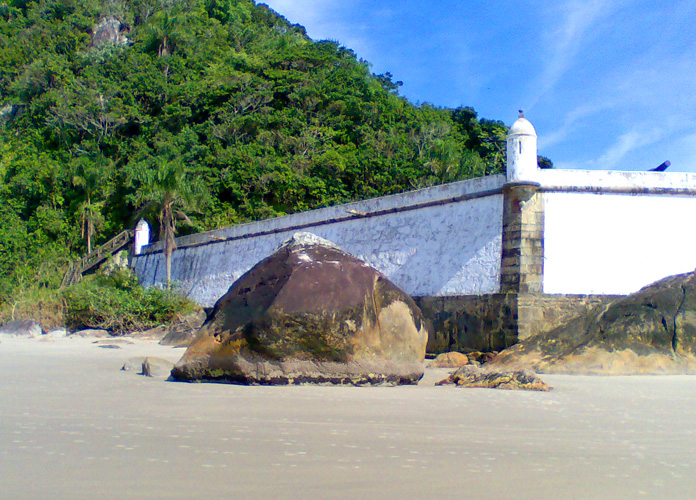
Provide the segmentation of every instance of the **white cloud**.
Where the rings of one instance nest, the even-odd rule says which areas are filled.
[[[644,168],[670,158],[674,168],[696,170],[696,147],[693,132],[696,128],[696,33],[691,26],[696,10],[696,1],[684,0],[655,4],[646,0],[564,0],[530,3],[544,6],[536,9],[482,9],[450,22],[433,22],[433,6],[428,1],[370,2],[363,0],[267,0],[268,5],[292,22],[303,24],[313,39],[332,39],[354,50],[358,56],[374,63],[376,72],[392,71],[396,79],[405,81],[403,92],[423,101],[452,105],[467,104],[492,117],[522,104],[537,127],[540,151],[554,160],[558,168]],[[444,0],[456,14],[455,0]]]
[[[625,158],[627,154],[637,149],[654,143],[658,141],[664,136],[664,131],[658,128],[650,129],[637,128],[624,133],[618,137],[615,143],[603,154],[598,158],[597,162],[602,169],[614,169]]]
[[[600,156],[582,160],[574,159],[556,162],[556,167],[563,169],[590,169],[613,170],[630,170],[636,167],[636,157],[640,158],[646,156],[639,164],[645,163],[650,155],[645,155],[642,148],[653,146],[669,137],[671,133],[670,127],[651,127],[649,123],[636,126],[618,136],[611,145],[602,152]]]
[[[535,102],[539,103],[538,114],[546,114],[548,133],[539,134],[540,148],[553,159],[558,167],[567,168],[635,169],[670,159],[674,170],[696,171],[696,149],[689,149],[686,143],[696,128],[696,78],[696,38],[689,21],[696,12],[696,2],[680,2],[667,6],[656,7],[645,0],[633,0],[634,5],[626,9],[627,2],[602,2],[598,0],[580,8],[575,1],[564,5],[566,15],[556,31],[547,40],[551,46],[547,53],[550,57],[541,74],[548,81],[539,87]]]
[[[627,2],[623,0],[571,0],[549,11],[550,18],[547,22],[556,26],[545,38],[544,44],[547,48],[544,58],[545,63],[539,79],[534,84],[535,92],[528,109],[533,108],[545,94],[554,88],[571,67],[578,55],[589,40],[593,38],[593,32],[598,24],[607,19]]]
[[[539,137],[539,145],[541,149],[551,147],[566,140],[579,126],[579,124],[585,121],[589,118],[597,115],[615,106],[614,102],[605,99],[600,102],[584,104],[573,109],[564,116],[561,124],[558,128],[551,132]]]

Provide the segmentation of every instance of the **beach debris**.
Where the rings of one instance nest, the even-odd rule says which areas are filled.
[[[531,370],[517,370],[507,371],[483,368],[473,365],[466,365],[461,367],[447,378],[437,383],[436,385],[455,385],[459,387],[472,388],[490,388],[512,390],[548,391],[552,389]]]
[[[303,383],[362,384],[415,384],[422,377],[427,333],[420,311],[411,298],[376,270],[329,242],[309,233],[297,233],[277,250],[242,276],[216,304],[211,315],[172,372],[174,379],[187,381],[214,380],[253,384],[298,384]]]

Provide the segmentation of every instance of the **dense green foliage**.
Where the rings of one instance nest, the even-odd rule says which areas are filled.
[[[143,331],[158,325],[174,321],[194,310],[196,306],[179,295],[172,289],[164,290],[156,287],[145,289],[139,285],[137,279],[130,270],[119,269],[106,273],[100,271],[93,275],[87,276],[79,283],[60,290],[44,287],[19,289],[0,306],[0,324],[16,319],[33,319],[41,324],[46,331],[62,326],[76,331],[89,328],[105,329],[116,335],[137,330]]]
[[[61,296],[64,306],[63,313],[65,325],[69,328],[76,330],[88,328],[106,329],[115,335],[138,330],[144,330],[174,320],[177,314],[190,311],[192,305],[171,290],[165,290],[155,287],[145,289],[137,283],[137,279],[128,271],[118,271],[108,275],[100,274],[88,276],[82,281],[66,290]]]
[[[191,232],[503,171],[506,127],[500,122],[479,119],[472,108],[440,109],[426,104],[415,106],[400,96],[390,74],[371,75],[368,63],[357,59],[352,51],[331,41],[312,42],[301,28],[250,0],[0,0],[0,298],[24,286],[58,286],[61,270],[71,258],[135,223],[134,217],[147,202],[165,206],[164,191],[153,184],[175,166],[185,178],[201,184],[195,202],[174,207],[194,216]],[[92,43],[99,22],[113,15],[129,43]],[[165,222],[150,221],[165,230]]]

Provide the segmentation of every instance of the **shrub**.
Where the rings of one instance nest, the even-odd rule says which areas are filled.
[[[143,330],[174,320],[178,315],[188,313],[194,308],[193,304],[170,290],[165,290],[153,287],[146,289],[139,285],[136,277],[128,270],[116,270],[109,274],[98,274],[86,277],[79,283],[72,286],[63,292],[64,312],[66,326],[71,329],[97,328],[107,330],[116,336],[132,331]]]
[[[0,325],[15,319],[31,319],[39,323],[44,330],[48,331],[55,328],[64,326],[63,305],[61,297],[56,290],[43,287],[25,287],[16,288],[0,302]]]

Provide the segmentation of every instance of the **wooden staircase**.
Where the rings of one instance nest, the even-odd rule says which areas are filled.
[[[124,230],[116,236],[99,247],[81,259],[71,262],[65,274],[61,283],[61,288],[66,287],[79,282],[85,273],[101,264],[110,256],[116,253],[126,247],[132,242],[134,230]]]

